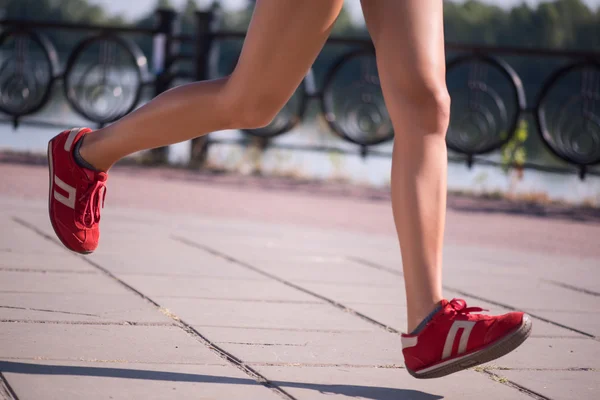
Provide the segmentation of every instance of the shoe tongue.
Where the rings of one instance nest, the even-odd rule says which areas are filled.
[[[96,171],[85,168],[82,168],[85,174],[87,179],[92,182],[98,181],[105,182],[107,179],[107,174],[104,172]]]
[[[85,168],[81,168],[85,174],[86,178],[90,181],[92,182],[95,181],[96,175],[97,174],[95,171]]]
[[[446,299],[442,299],[440,303],[441,308],[445,308],[450,302],[447,300]]]

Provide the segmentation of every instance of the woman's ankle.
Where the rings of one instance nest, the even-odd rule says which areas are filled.
[[[424,320],[430,319],[431,314],[437,312],[442,299],[441,296],[438,300],[437,297],[427,301],[422,301],[416,304],[409,302],[408,313],[407,328],[407,332],[411,333],[418,329]]]
[[[80,142],[78,147],[77,145],[74,151],[74,156],[78,164],[89,164],[81,166],[94,170],[104,172],[108,171],[114,163],[114,161],[109,160],[98,152],[100,146],[98,146],[98,141],[100,133],[98,130],[87,134]]]

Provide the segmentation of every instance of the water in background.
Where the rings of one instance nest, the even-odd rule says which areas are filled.
[[[357,146],[341,141],[317,120],[308,122],[291,132],[274,139],[273,144],[290,145],[317,145],[350,150],[353,154],[269,148],[262,153],[254,147],[231,143],[214,144],[210,147],[208,162],[211,167],[244,173],[260,172],[264,174],[274,174],[307,179],[338,180],[381,187],[390,186],[390,157],[376,156],[361,157]],[[478,193],[502,193],[542,200],[559,200],[571,203],[600,206],[600,177],[588,176],[583,182],[575,175],[553,174],[526,169],[521,180],[515,172],[507,174],[497,167],[475,165],[470,170],[465,164],[451,162],[449,166],[448,185],[450,190]],[[39,128],[22,124],[15,131],[10,124],[2,123],[0,127],[0,150],[8,150],[44,154],[46,150],[48,140],[56,134],[58,129]],[[50,120],[56,123],[67,123],[74,126],[86,126],[86,122],[74,114],[65,102],[60,99],[51,102],[43,112],[35,116],[35,120]],[[174,164],[185,164],[189,159],[190,147],[188,142],[171,146],[169,161]],[[213,139],[241,139],[245,136],[237,131],[211,133]],[[376,146],[378,151],[391,153],[391,143]]]

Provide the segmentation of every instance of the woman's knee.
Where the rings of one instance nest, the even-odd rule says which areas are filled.
[[[419,124],[426,132],[445,134],[449,123],[450,107],[451,100],[446,85],[444,72],[434,67],[403,68],[399,65],[387,70],[385,78],[382,75],[382,83],[386,86],[384,90],[391,98],[391,102],[399,107],[403,108],[402,114],[412,116],[411,123]]]
[[[287,95],[276,90],[271,90],[267,87],[261,88],[260,90],[251,92],[243,89],[231,87],[226,90],[224,96],[224,110],[229,116],[229,122],[230,128],[237,129],[256,129],[264,127],[270,124],[289,99]]]

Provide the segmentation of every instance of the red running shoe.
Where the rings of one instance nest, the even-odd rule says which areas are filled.
[[[403,334],[401,338],[406,367],[411,375],[417,378],[437,378],[493,360],[506,354],[513,350],[523,343],[530,334],[532,326],[531,317],[521,312],[513,312],[499,316],[493,316],[471,313],[485,311],[477,307],[467,307],[465,301],[461,299],[454,299],[450,302],[443,300],[441,304],[442,308],[424,328],[417,335],[409,335]]]
[[[75,144],[92,130],[85,128],[81,129],[77,128],[69,131],[64,131],[49,142],[48,149],[49,176],[50,180],[49,191],[49,215],[54,231],[62,243],[71,250],[78,253],[89,254],[97,248],[99,237],[100,210],[103,206],[106,192],[105,183],[107,179],[107,174],[80,167],[74,160],[73,151]]]

